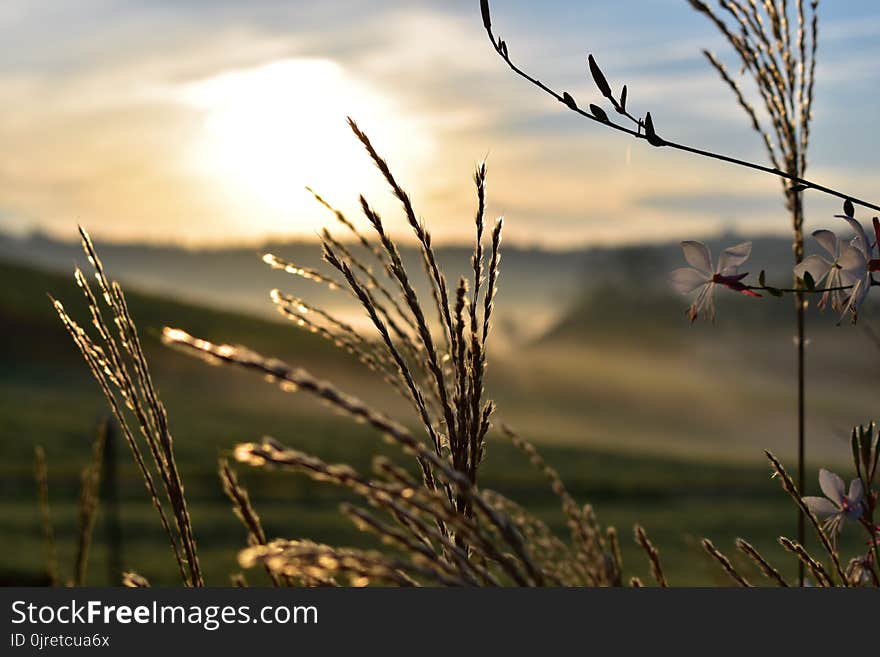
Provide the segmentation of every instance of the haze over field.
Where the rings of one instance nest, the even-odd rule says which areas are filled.
[[[553,252],[507,248],[503,256],[491,348],[490,388],[507,420],[531,431],[538,441],[703,458],[752,462],[769,446],[783,454],[790,453],[794,396],[793,329],[787,299],[746,299],[721,290],[718,323],[690,325],[684,313],[689,301],[671,291],[667,272],[684,264],[678,244],[665,245]],[[351,296],[267,267],[259,256],[267,249],[297,264],[332,274],[314,243],[272,243],[259,248],[195,250],[156,246],[99,244],[106,265],[129,289],[277,322],[295,338],[300,329],[280,317],[268,296],[272,288],[296,295],[351,322],[372,335],[361,308]],[[875,379],[880,353],[876,345],[877,305],[868,301],[858,327],[838,326],[835,313],[811,312],[809,350],[811,451],[817,458],[837,459],[851,418],[870,408],[872,391],[861,382]],[[26,239],[0,238],[0,261],[19,262],[69,274],[74,262],[86,266],[78,244],[34,236]],[[752,257],[756,263],[785,263],[791,248],[786,238],[756,239]],[[441,248],[437,260],[453,276],[469,269],[469,254],[464,248]],[[784,281],[790,275],[786,264],[766,268],[768,281]],[[218,332],[214,339],[247,343],[247,337],[227,328]],[[403,256],[416,272],[422,268],[415,250],[406,249]],[[711,244],[714,250],[742,239],[730,234]],[[425,279],[413,278],[423,299],[431,298]],[[620,408],[633,406],[639,411],[621,416]],[[51,323],[49,305],[40,313]],[[304,355],[294,350],[290,356],[297,362]],[[14,317],[14,304],[4,309]],[[272,354],[274,342],[264,347]],[[154,335],[162,326],[149,327]],[[165,323],[179,324],[172,316]]]

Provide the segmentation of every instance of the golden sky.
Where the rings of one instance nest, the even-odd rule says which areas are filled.
[[[481,26],[477,1],[407,2],[387,0],[322,2],[199,0],[5,0],[0,13],[0,230],[20,233],[35,230],[70,239],[78,222],[102,239],[208,244],[313,236],[328,218],[303,189],[307,184],[354,216],[359,192],[365,193],[400,232],[405,227],[384,187],[344,123],[351,114],[373,140],[412,195],[439,242],[469,238],[474,203],[470,177],[476,161],[488,156],[490,214],[506,216],[508,240],[557,248],[690,238],[731,230],[752,234],[786,231],[777,182],[760,175],[649,148],[580,120],[511,75],[490,49]],[[614,1],[532,3],[495,1],[495,21],[517,59],[541,78],[572,92],[582,105],[600,100],[586,72],[585,53],[594,51],[616,87],[628,82],[631,107],[649,111],[671,138],[761,161],[761,144],[700,57],[701,46],[725,51],[710,27],[680,0],[637,0],[626,10]],[[870,198],[877,188],[876,122],[880,13],[872,1],[860,0],[825,7],[811,177]],[[810,198],[811,224],[822,224],[835,206]]]

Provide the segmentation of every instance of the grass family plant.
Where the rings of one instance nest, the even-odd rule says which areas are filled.
[[[86,585],[89,559],[97,515],[105,445],[110,430],[109,423],[105,421],[99,426],[92,444],[91,460],[80,473],[80,491],[77,508],[78,527],[75,541],[76,547],[71,577],[65,579],[60,569],[56,533],[52,517],[49,492],[49,467],[45,449],[39,445],[34,448],[34,474],[37,487],[41,529],[46,551],[46,575],[49,586],[63,585],[78,586]]]
[[[500,280],[502,220],[489,227],[486,220],[486,166],[475,168],[474,242],[470,270],[451,283],[439,265],[429,229],[420,219],[410,196],[366,134],[351,120],[349,126],[397,200],[420,249],[422,272],[409,269],[384,221],[365,197],[359,203],[370,230],[364,231],[320,196],[315,197],[331,211],[337,231],[325,230],[321,246],[330,274],[303,267],[271,254],[264,256],[265,264],[356,298],[372,329],[363,333],[329,311],[280,290],[269,293],[279,312],[303,329],[323,337],[349,353],[406,400],[413,414],[405,420],[392,418],[337,386],[299,367],[239,345],[216,343],[180,328],[164,328],[164,343],[207,361],[247,370],[288,392],[309,395],[374,430],[398,448],[405,461],[377,455],[368,473],[344,463],[331,463],[275,438],[255,435],[231,448],[235,461],[248,467],[294,472],[350,492],[356,501],[343,504],[339,511],[359,529],[377,538],[377,548],[370,550],[322,544],[304,536],[277,538],[267,536],[255,504],[227,460],[219,463],[220,484],[248,535],[237,557],[243,569],[263,568],[276,586],[643,586],[641,579],[625,574],[617,530],[601,525],[593,508],[575,500],[554,468],[545,461],[533,444],[502,424],[500,431],[546,479],[565,516],[568,532],[560,536],[523,505],[482,485],[480,474],[496,410],[485,389],[494,299]],[[103,391],[122,430],[169,541],[184,586],[203,585],[197,546],[165,409],[155,389],[122,288],[109,278],[86,231],[81,234],[100,291],[96,296],[82,271],[74,272],[91,317],[92,330],[86,330],[55,300],[56,310]],[[827,486],[825,502],[805,497],[776,458],[768,454],[778,478],[818,533],[825,553],[812,555],[799,540],[779,539],[795,560],[804,563],[819,585],[877,584],[876,501],[877,431],[862,428],[852,444],[861,484],[842,494],[836,480]],[[847,522],[862,525],[874,542],[864,554],[845,564],[835,537]],[[633,538],[647,556],[653,585],[669,586],[660,554],[642,526],[635,526]],[[744,540],[736,545],[774,585],[788,585],[780,572]],[[740,586],[751,584],[709,540],[704,548]],[[146,576],[127,571],[121,579],[128,586],[149,586]],[[431,295],[427,302],[418,291],[417,278],[425,278]],[[235,585],[246,585],[245,575],[234,574]]]

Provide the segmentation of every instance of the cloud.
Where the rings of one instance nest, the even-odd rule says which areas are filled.
[[[636,200],[637,206],[662,211],[731,217],[762,213],[778,212],[783,204],[782,195],[768,191],[762,194],[755,191],[750,192],[732,193],[728,191],[708,192],[691,192],[687,193],[646,195]]]
[[[432,144],[420,156],[395,147],[392,131],[379,119],[366,122],[441,242],[469,238],[474,199],[470,174],[475,161],[489,154],[491,213],[507,215],[510,238],[554,246],[692,237],[713,233],[731,221],[750,227],[774,225],[779,183],[767,177],[645,146],[580,119],[518,78],[492,52],[481,29],[475,2],[335,1],[331,3],[218,0],[35,0],[0,4],[0,26],[6,36],[0,50],[0,227],[39,227],[69,235],[78,220],[106,238],[203,241],[264,238],[266,233],[311,235],[327,217],[316,207],[295,205],[296,212],[265,211],[230,184],[213,184],[192,166],[188,155],[203,133],[207,109],[185,102],[180,91],[231,72],[254,71],[274,62],[315,59],[333,62],[343,78],[385,100],[391,120],[411,142]],[[595,51],[616,89],[627,82],[634,111],[651,110],[663,135],[696,145],[763,162],[762,144],[698,53],[703,45],[728,53],[711,26],[681,3],[668,0],[643,1],[625,11],[612,0],[579,3],[556,0],[542,4],[496,3],[496,23],[518,61],[553,86],[570,91],[583,104],[601,100],[585,69],[585,53]],[[824,165],[812,173],[870,197],[879,137],[852,128],[873,121],[877,52],[872,40],[880,30],[874,4],[861,1],[832,6],[824,29],[816,112],[814,161]],[[400,235],[408,230],[376,176],[367,189]],[[321,190],[353,214],[357,212],[356,189],[330,182]],[[303,88],[301,103],[315,102]]]

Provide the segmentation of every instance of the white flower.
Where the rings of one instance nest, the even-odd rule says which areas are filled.
[[[820,486],[826,497],[803,497],[804,501],[813,513],[825,521],[823,525],[835,541],[845,520],[858,520],[862,515],[862,499],[865,492],[860,477],[852,480],[847,494],[843,479],[836,474],[825,469],[821,469],[819,475]]]
[[[794,275],[803,280],[808,272],[817,285],[824,280],[824,292],[818,305],[819,308],[824,308],[830,299],[832,309],[840,313],[844,313],[857,286],[861,289],[861,283],[867,271],[867,261],[864,250],[852,244],[842,243],[833,232],[826,230],[818,230],[813,233],[813,237],[832,256],[830,261],[822,256],[810,255],[794,268]],[[855,242],[862,238],[857,235]]]
[[[746,295],[756,297],[761,296],[740,282],[748,273],[738,274],[738,267],[746,261],[750,254],[752,243],[747,242],[725,249],[718,259],[717,267],[713,269],[711,255],[706,245],[696,241],[683,241],[681,245],[685,259],[692,267],[677,269],[671,272],[670,279],[673,286],[679,293],[686,294],[699,290],[696,299],[686,312],[692,323],[698,316],[714,321],[715,315],[714,293],[716,285],[721,285]]]
[[[872,258],[873,246],[860,222],[851,217],[839,215],[837,216],[848,222],[856,234],[850,244],[861,251],[864,256],[866,263],[865,269],[861,273],[859,281],[855,283],[848,303],[845,312],[850,311],[855,319],[861,305],[869,293],[872,283],[871,272],[876,270],[877,261]],[[880,231],[880,227],[875,219],[874,226],[876,236]]]

